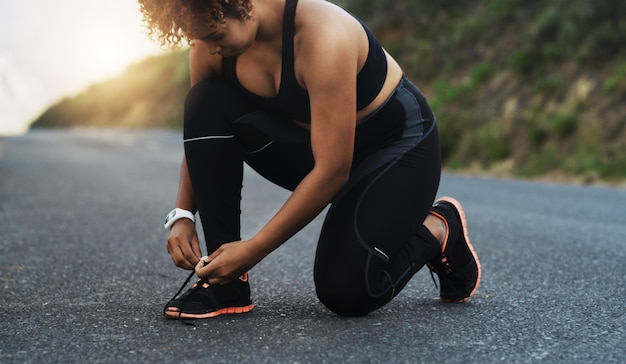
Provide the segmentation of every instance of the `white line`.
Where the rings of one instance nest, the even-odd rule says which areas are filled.
[[[275,142],[272,140],[265,145],[258,149],[250,152],[246,152],[246,154],[254,154],[259,152],[265,149]]]
[[[224,136],[211,136],[199,137],[187,139],[184,140],[184,143],[202,140],[217,139],[229,139],[234,138],[234,135],[226,135]]]
[[[380,254],[385,258],[388,263],[390,259],[389,256],[377,247],[374,247],[374,250],[378,252]]]

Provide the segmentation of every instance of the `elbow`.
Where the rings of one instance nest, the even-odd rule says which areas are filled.
[[[333,168],[320,168],[318,165],[314,170],[313,174],[317,175],[321,183],[328,189],[332,191],[337,191],[347,183],[350,177],[350,168],[346,168],[342,166],[337,166]]]
[[[345,163],[340,166],[333,171],[332,176],[333,185],[337,186],[338,190],[340,188],[347,183],[350,177],[351,170],[351,166],[349,163]]]
[[[340,171],[337,176],[338,182],[341,186],[345,185],[348,181],[350,177],[351,168],[348,167]]]
[[[336,153],[334,159],[316,159],[312,174],[315,175],[318,182],[325,186],[326,189],[337,191],[347,183],[351,175],[352,165],[352,160],[351,156],[338,156]]]
[[[325,189],[332,195],[337,194],[347,183],[349,179],[350,175],[348,170],[348,172],[339,172],[332,175],[327,178],[325,184]]]

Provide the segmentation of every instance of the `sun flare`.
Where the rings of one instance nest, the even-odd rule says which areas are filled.
[[[127,64],[131,61],[132,51],[127,43],[125,43],[123,38],[119,38],[114,35],[96,35],[88,42],[89,46],[85,48],[85,52],[87,67],[95,74],[105,77],[111,76],[122,71]]]
[[[149,53],[155,53],[159,50],[157,44],[152,44],[141,28],[139,19],[134,23],[134,27],[129,30],[116,21],[98,19],[98,21],[91,21],[81,18],[80,33],[73,32],[74,41],[71,45],[71,53],[76,55],[75,61],[79,63],[77,73],[83,73],[85,78],[95,82],[120,74],[128,65],[145,57]]]
[[[0,134],[23,132],[33,118],[62,97],[75,95],[90,86],[122,73],[127,66],[152,55],[164,54],[157,43],[150,41],[141,25],[141,17],[138,1],[118,0],[65,0],[61,1],[30,0],[26,1],[4,1],[0,7],[0,27],[3,35],[0,40]]]

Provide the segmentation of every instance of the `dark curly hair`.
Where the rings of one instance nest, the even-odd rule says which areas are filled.
[[[199,37],[199,26],[214,25],[218,27],[223,24],[226,17],[245,19],[251,19],[249,14],[250,6],[249,0],[138,0],[148,36],[152,39],[157,41],[165,48],[175,48],[182,45],[182,41],[186,40],[189,44],[193,44],[192,39]]]

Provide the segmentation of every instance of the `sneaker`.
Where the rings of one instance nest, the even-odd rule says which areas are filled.
[[[238,279],[236,279],[224,285],[209,285],[207,281],[203,279],[199,279],[194,285],[181,296],[176,298],[178,294],[165,305],[164,312],[167,318],[178,319],[202,319],[214,317],[224,314],[230,314],[245,313],[251,311],[254,307],[251,301],[248,274],[246,273]]]
[[[440,297],[443,302],[465,302],[475,293],[481,279],[481,266],[473,247],[470,243],[468,236],[466,218],[460,203],[451,197],[444,197],[436,201],[430,213],[444,221],[446,231],[442,246],[442,255],[428,263],[428,268],[438,275],[440,284]]]

